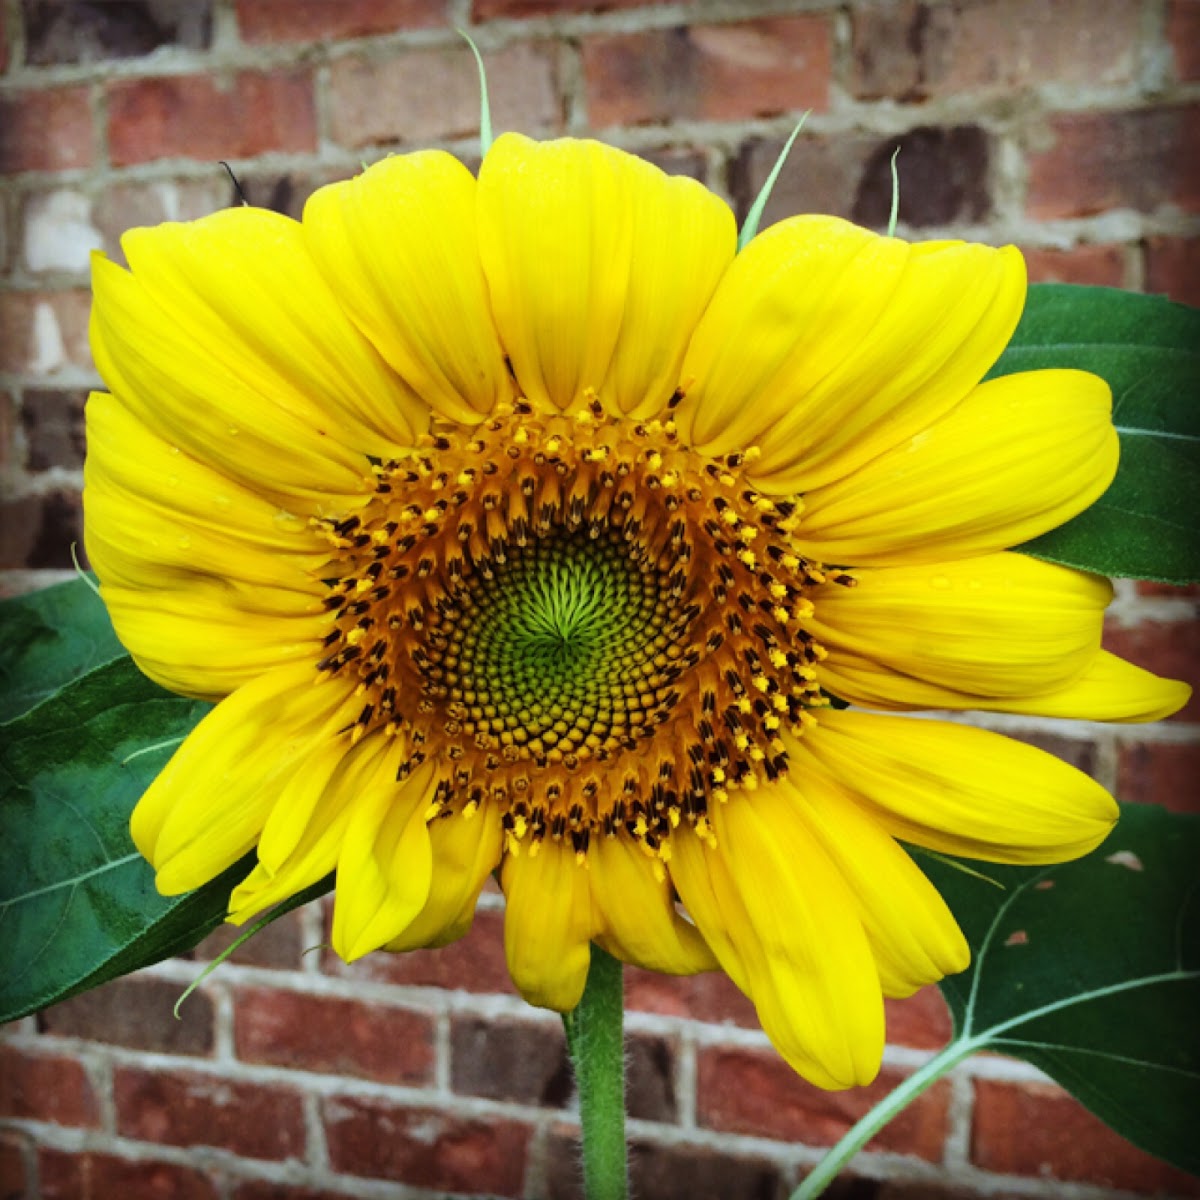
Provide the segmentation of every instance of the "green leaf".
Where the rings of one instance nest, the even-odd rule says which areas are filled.
[[[98,666],[126,654],[112,628],[105,606],[86,580],[81,578],[28,595],[0,602],[0,722],[6,722],[46,699],[61,687]]]
[[[157,894],[152,870],[134,847],[127,828],[131,810],[175,746],[194,726],[210,706],[170,694],[146,679],[126,656],[98,668],[64,687],[51,699],[6,725],[0,751],[0,1011],[2,1023],[194,946],[223,919],[230,891],[252,866],[252,854],[200,890],[177,898]]]
[[[1075,863],[1036,869],[988,866],[984,869],[1004,890],[926,858],[920,864],[950,905],[973,949],[971,969],[940,984],[953,1014],[957,1036],[986,1049],[1025,1059],[1046,1072],[1125,1138],[1186,1170],[1200,1173],[1200,1142],[1195,1137],[1194,1114],[1200,1110],[1200,899],[1195,868],[1200,860],[1200,818],[1180,816],[1150,805],[1123,805],[1121,823],[1098,851]]]
[[[1200,580],[1200,538],[1195,514],[1200,510],[1200,311],[1159,298],[1103,288],[1045,284],[1030,286],[1025,312],[1009,346],[990,373],[990,377],[1043,368],[1078,368],[1098,374],[1110,384],[1114,399],[1114,418],[1121,440],[1121,461],[1114,483],[1094,505],[1068,523],[1020,547],[1036,557],[1104,574],[1180,583]]]

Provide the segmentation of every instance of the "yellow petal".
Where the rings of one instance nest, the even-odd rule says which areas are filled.
[[[807,824],[845,880],[870,942],[886,996],[908,996],[921,987],[967,968],[971,951],[954,918],[938,892],[897,843],[834,782],[815,777],[798,781],[793,793]]]
[[[505,855],[501,880],[506,897],[505,948],[509,972],[519,992],[528,1003],[565,1013],[576,1007],[582,994],[590,962],[589,944],[593,926],[587,865],[577,862],[573,848],[567,844],[546,839],[535,854]]]
[[[691,343],[682,368],[683,385],[688,394],[677,415],[683,435],[704,452],[716,455],[757,444],[763,453],[754,468],[756,481],[768,491],[806,491],[837,479],[921,430],[953,407],[976,385],[1003,349],[1019,317],[1025,294],[1024,265],[1018,251],[951,242],[912,244],[878,236],[834,217],[804,216],[781,222],[752,240],[725,275]]]
[[[594,839],[588,851],[588,874],[597,929],[596,940],[611,953],[629,963],[660,973],[686,975],[718,968],[718,962],[696,929],[677,912],[665,869],[623,837]]]
[[[433,873],[428,896],[421,910],[404,930],[386,944],[385,949],[396,952],[447,944],[466,934],[470,929],[481,889],[501,857],[502,830],[499,818],[493,819],[486,809],[468,820],[459,814],[432,822],[428,829],[433,859]]]
[[[590,388],[612,409],[649,415],[662,409],[674,389],[685,343],[733,252],[736,237],[731,213],[719,200],[691,181],[671,179],[647,162],[595,142],[570,139],[540,144],[511,133],[498,139],[483,162],[479,182],[480,246],[497,325],[523,393],[533,401],[567,408],[581,404]]]
[[[911,678],[972,697],[1017,697],[1059,688],[1081,673],[1099,649],[1104,609],[1112,597],[1112,586],[1103,578],[1009,552],[931,565],[855,570],[856,587],[827,584],[813,590],[814,617],[804,624],[830,653],[819,669],[834,680],[844,657],[881,665],[876,681],[886,701],[889,679],[903,686]],[[857,694],[842,697],[859,703]]]
[[[239,924],[324,878],[335,869],[349,818],[361,793],[378,772],[385,748],[397,746],[376,732],[345,752],[318,764],[323,770],[299,772],[280,794],[269,815],[258,844],[258,864],[231,894],[229,920]],[[388,762],[394,776],[396,764]]]
[[[382,946],[408,925],[427,901],[433,873],[433,860],[425,815],[436,783],[432,767],[426,767],[401,785],[397,781],[395,753],[378,755],[375,770],[357,798],[346,829],[338,859],[332,940],[336,952],[348,963]]]
[[[257,209],[228,209],[197,222],[131,231],[123,241],[132,274],[98,255],[93,258],[92,346],[98,369],[114,393],[156,434],[254,491],[309,513],[331,498],[370,491],[368,453],[385,458],[409,444],[427,419],[428,409],[411,395],[339,308],[307,252],[298,223]]]
[[[410,388],[442,416],[461,422],[476,420],[499,400],[511,397],[512,386],[491,314],[476,233],[476,180],[454,157],[438,150],[385,158],[354,179],[319,189],[305,205],[303,227],[308,247],[343,308]]]
[[[1059,718],[1099,721],[1140,723],[1162,720],[1185,706],[1192,695],[1192,687],[1185,682],[1159,677],[1104,650],[1094,657],[1081,675],[1061,689],[1029,698],[1014,698],[988,704],[993,710]]]
[[[203,885],[247,852],[257,842],[270,810],[289,781],[297,772],[310,769],[315,756],[340,753],[346,739],[336,731],[352,719],[360,703],[340,681],[331,681],[318,688],[312,685],[312,667],[283,667],[245,685],[214,708],[190,734],[140,800],[131,817],[131,834],[137,847],[156,869],[156,884],[163,894],[177,894]]]
[[[804,822],[802,811],[780,788],[763,787],[751,797],[738,795],[712,813],[717,845],[709,848],[689,828],[674,836],[670,872],[686,907],[727,973],[752,998],[766,1035],[794,1069],[820,1087],[834,1089],[869,1083],[878,1071],[884,1038],[883,1006],[879,979],[870,946],[845,881]]]
[[[660,414],[679,382],[681,365],[688,342],[719,281],[736,253],[736,223],[728,206],[700,184],[685,177],[667,177],[645,163],[636,169],[637,184],[627,200],[634,205],[631,267],[619,335],[606,380],[599,390],[605,405],[639,420]]]
[[[893,837],[933,849],[991,861],[1029,864],[1065,861],[1088,853],[1104,840],[1118,816],[1116,804],[1102,787],[1080,771],[1038,749],[980,729],[937,721],[845,711],[822,711],[818,723],[799,740],[786,738],[796,780],[824,773],[850,791]]]
[[[804,552],[831,562],[876,565],[936,562],[1012,547],[1065,522],[1092,503],[1107,488],[1116,470],[1119,440],[1111,422],[1111,395],[1106,382],[1079,371],[1049,370],[1003,377],[982,385],[945,417],[836,482],[806,494],[803,520],[795,539]]]

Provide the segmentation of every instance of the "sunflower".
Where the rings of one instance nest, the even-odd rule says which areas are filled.
[[[1112,480],[1118,453],[1107,385],[1089,374],[1056,369],[980,382],[1011,336],[1025,300],[1020,253],[955,242],[908,244],[824,215],[786,219],[738,252],[730,209],[701,186],[596,142],[501,137],[477,175],[443,152],[392,157],[311,197],[300,222],[247,206],[125,235],[129,271],[97,256],[91,345],[109,391],[89,398],[86,545],[119,636],[146,673],[171,691],[216,702],[135,808],[131,830],[165,894],[195,889],[256,847],[257,864],[229,900],[238,923],[337,871],[332,943],[343,958],[443,944],[467,932],[482,885],[496,871],[506,897],[505,948],[513,981],[529,1002],[566,1012],[579,1002],[593,940],[624,961],[678,975],[722,968],[752,1000],[770,1040],[801,1075],[830,1089],[870,1081],[884,1045],[883,996],[902,996],[968,964],[968,948],[948,909],[898,842],[999,862],[1048,863],[1084,854],[1105,838],[1117,809],[1100,785],[1044,752],[976,728],[896,712],[973,709],[1087,719],[1154,720],[1181,706],[1188,692],[1098,648],[1109,582],[1008,550],[1085,509]]]

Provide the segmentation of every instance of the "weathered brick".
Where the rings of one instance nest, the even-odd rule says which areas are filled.
[[[1161,236],[1147,238],[1145,245],[1145,291],[1165,295],[1177,302],[1200,307],[1200,237],[1181,238]]]
[[[0,94],[0,173],[9,174],[24,171],[56,171],[91,167],[94,161],[94,141],[88,87],[73,85],[46,89],[13,91]]]
[[[299,911],[279,917],[231,953],[230,961],[243,965],[281,969],[295,969],[300,967],[303,948]],[[200,961],[214,959],[246,931],[242,927],[223,923],[186,956]]]
[[[64,1126],[96,1127],[99,1123],[97,1099],[83,1065],[69,1057],[25,1050],[14,1045],[0,1043],[0,1117],[45,1121]]]
[[[758,1028],[758,1022],[753,1005],[722,972],[711,972],[688,977],[672,977],[635,968],[625,968],[625,988],[626,1008],[713,1023],[729,1023],[748,1028]]]
[[[993,152],[989,135],[977,125],[947,127],[919,127],[884,138],[855,133],[825,137],[802,135],[794,145],[767,204],[761,227],[798,213],[829,213],[880,229],[887,228],[892,202],[891,160],[896,151],[900,191],[900,220],[915,227],[981,220],[990,212],[989,172]],[[740,220],[745,215],[773,167],[784,144],[781,140],[752,141],[744,146],[733,164],[731,182]]]
[[[262,173],[248,172],[239,175],[239,182],[250,204],[270,209],[299,220],[307,200],[314,191],[326,184],[346,179],[350,173],[344,168],[324,168],[315,170]]]
[[[88,338],[88,320],[91,302],[90,293],[83,288],[64,291],[0,291],[0,370],[37,377],[48,377],[67,367],[91,368],[92,362]]]
[[[63,391],[44,389],[27,389],[22,398],[21,419],[27,450],[26,469],[35,472],[60,467],[75,469],[82,467],[85,452],[84,413],[85,393],[77,390]]]
[[[141,1159],[132,1160],[94,1151],[73,1154],[41,1146],[38,1153],[41,1200],[184,1200],[216,1200],[219,1193],[213,1179],[198,1170],[178,1164]]]
[[[1191,211],[1200,210],[1200,174],[1194,166],[1200,158],[1200,105],[1163,107],[1121,112],[1085,112],[1056,115],[1048,118],[1049,146],[1030,155],[1027,209],[1030,215],[1042,219],[1085,216],[1121,207],[1147,212],[1169,204]]]
[[[124,977],[44,1010],[38,1016],[38,1027],[44,1033],[113,1044],[139,1050],[188,1055],[209,1055],[213,1046],[213,1006],[210,997],[202,992],[193,992],[182,1011],[182,1019],[175,1019],[174,1009],[183,989],[179,984],[160,979]]]
[[[632,9],[652,5],[660,0],[472,0],[472,17],[476,22],[499,18],[516,18],[545,15],[552,16],[570,13],[585,13]]]
[[[447,22],[446,0],[301,0],[237,0],[236,7],[239,30],[244,41],[255,43],[328,41],[413,28],[445,26]]]
[[[316,150],[316,121],[311,72],[302,69],[274,72],[241,71],[230,79],[199,75],[123,80],[108,85],[110,154],[115,165],[124,166],[164,158],[177,157],[206,161],[251,157],[273,151],[298,152]]]
[[[478,75],[468,47],[405,50],[390,56],[347,56],[332,65],[330,86],[332,133],[335,140],[346,147],[425,142],[432,139],[475,135],[479,129]],[[492,111],[502,127],[518,129],[530,135],[560,130],[563,119],[553,47],[547,43],[516,43],[486,57]]]
[[[697,1122],[707,1128],[814,1145],[831,1145],[904,1078],[901,1073],[886,1067],[872,1085],[840,1092],[826,1092],[803,1081],[777,1054],[739,1048],[713,1047],[697,1051]],[[946,1133],[949,1096],[948,1086],[943,1081],[924,1093],[878,1133],[867,1147],[918,1156],[931,1161],[940,1161]]]
[[[450,1038],[451,1064],[451,1086],[458,1093],[527,1104],[560,1107],[568,1102],[573,1092],[572,1073],[560,1023],[536,1023],[500,1018],[492,1019],[464,1016],[452,1018]]]
[[[1066,249],[1036,247],[1022,249],[1030,282],[1060,282],[1100,286],[1122,287],[1125,275],[1125,250],[1121,245],[1085,243]]]
[[[396,1084],[424,1084],[432,1081],[434,1067],[433,1024],[431,1017],[398,1007],[263,988],[240,988],[235,992],[234,1037],[236,1054],[241,1060],[341,1075],[357,1076]]]
[[[979,1079],[975,1085],[971,1156],[977,1167],[1006,1174],[1088,1183],[1143,1192],[1162,1192],[1177,1196],[1200,1196],[1200,1179],[1178,1170],[1134,1147],[1053,1084],[1018,1084]]]
[[[880,144],[877,138],[859,134],[847,133],[828,137],[804,133],[797,139],[773,188],[760,224],[764,228],[782,219],[802,213],[824,213],[848,217],[854,209],[865,164]],[[732,163],[730,182],[739,222],[743,220],[775,164],[784,144],[784,139],[753,140],[744,144]]]
[[[25,268],[32,273],[61,272],[88,273],[91,252],[102,247],[102,235],[92,222],[90,201],[82,192],[72,189],[58,189],[53,191],[31,194],[26,197],[21,211],[22,257]]]
[[[81,562],[85,562],[82,543],[82,510],[78,492],[58,490],[42,494],[24,496],[0,502],[0,569],[51,568],[66,569],[72,567],[71,546],[76,545]]]
[[[464,938],[445,947],[399,954],[381,952],[369,955],[348,967],[330,951],[323,959],[323,969],[352,978],[363,978],[405,986],[422,986],[464,990],[470,992],[516,994],[507,971],[503,942],[503,913],[496,910],[484,910],[477,913],[472,929]]]
[[[975,92],[1010,92],[1043,84],[1113,85],[1132,81],[1136,69],[1141,6],[1134,0],[1060,0],[1050,5],[1041,0],[979,0],[943,5],[911,2],[854,8],[853,17],[851,90],[860,99],[891,99],[910,101]]]
[[[1176,721],[1195,721],[1200,719],[1200,638],[1200,621],[1190,620],[1165,622],[1145,620],[1135,626],[1124,626],[1110,622],[1106,625],[1102,644],[1107,650],[1161,676],[1184,680],[1193,687],[1193,694],[1187,705],[1170,720]]]
[[[1097,748],[1094,742],[1084,739],[1070,737],[1053,732],[1031,731],[1023,731],[1010,734],[1014,739],[1036,747],[1066,762],[1087,774],[1095,777],[1098,770]]]
[[[26,1166],[27,1139],[15,1133],[8,1133],[0,1136],[0,1195],[8,1200],[16,1200],[27,1195],[31,1192]]]
[[[211,166],[208,178],[195,180],[160,180],[145,182],[126,181],[107,184],[94,199],[91,212],[92,222],[101,235],[103,247],[111,258],[124,265],[125,261],[119,242],[121,235],[131,228],[155,225],[165,221],[184,221],[199,218],[229,205],[231,188],[226,172],[215,161]]]
[[[198,50],[207,49],[211,42],[212,0],[126,0],[121,4],[97,3],[92,0],[22,0],[26,39],[26,62],[37,65],[78,63],[101,63],[107,60],[144,56],[164,46]]]
[[[302,1098],[297,1091],[283,1087],[228,1080],[202,1074],[183,1072],[159,1072],[120,1066],[115,1069],[114,1088],[118,1134],[147,1141],[180,1146],[206,1145],[225,1149],[243,1157],[278,1160],[304,1157],[306,1140]]]
[[[362,1200],[362,1192],[355,1188],[344,1190],[316,1186],[290,1185],[273,1182],[253,1180],[236,1182],[230,1200]]]
[[[762,1155],[723,1153],[698,1144],[664,1146],[647,1140],[633,1140],[629,1148],[631,1194],[651,1200],[783,1200],[789,1192],[780,1168]],[[578,1132],[564,1126],[552,1129],[543,1151],[543,1185],[538,1200],[584,1200]]]
[[[1171,0],[1167,20],[1167,35],[1173,51],[1176,78],[1182,81],[1194,81],[1200,78],[1200,0]]]
[[[674,1039],[641,1034],[626,1037],[627,1093],[627,1110],[630,1117],[673,1124],[678,1118],[678,1106],[675,1082],[675,1064],[678,1053],[678,1042]]]
[[[766,18],[721,25],[681,25],[671,29],[585,37],[582,48],[588,118],[593,127],[670,122],[676,120],[735,120],[805,109],[824,110],[828,106],[832,59],[830,20],[824,14]]]
[[[18,423],[15,404],[11,393],[0,389],[0,472],[10,472],[24,468],[25,464],[23,450],[23,446],[18,446],[15,435]]]
[[[1119,745],[1116,795],[1123,801],[1147,802],[1161,805],[1176,812],[1200,813],[1200,743],[1145,742]]]
[[[962,125],[950,127],[922,126],[881,142],[865,162],[850,217],[859,224],[879,228],[886,227],[893,203],[892,160],[897,150],[896,169],[899,182],[899,219],[910,226],[923,227],[983,220],[991,213],[990,166],[993,155],[990,135],[978,125]]]
[[[336,1171],[433,1188],[510,1197],[521,1196],[531,1128],[523,1123],[501,1118],[475,1119],[433,1109],[400,1107],[380,1098],[330,1097],[321,1102],[331,1167]]]
[[[927,1049],[939,1049],[949,1041],[952,1031],[950,1013],[938,987],[929,985],[908,998],[885,1000],[887,1041],[891,1044]]]

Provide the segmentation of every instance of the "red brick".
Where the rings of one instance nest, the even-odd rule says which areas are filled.
[[[515,18],[544,15],[548,16],[632,9],[652,5],[660,0],[472,0],[472,20],[479,21],[508,17]]]
[[[753,1005],[722,972],[713,972],[687,977],[671,977],[627,966],[625,973],[626,1008],[712,1023],[729,1023],[748,1028],[758,1028],[758,1020]]]
[[[0,1044],[0,1117],[45,1121],[66,1126],[96,1127],[99,1123],[97,1101],[90,1081],[82,1064],[65,1056],[28,1052],[10,1044]]]
[[[1093,85],[1128,83],[1136,70],[1140,7],[1136,0],[1008,0],[936,5],[913,2],[854,9],[851,88],[858,98],[915,101],[936,97],[957,97],[968,92],[1010,92],[1047,83]]]
[[[293,911],[274,921],[232,952],[228,961],[242,965],[281,969],[295,969],[301,967],[303,946],[299,911]],[[202,961],[214,959],[231,945],[246,930],[230,924],[222,924],[186,956]]]
[[[1178,1196],[1200,1196],[1200,1180],[1172,1167],[1131,1145],[1055,1085],[1030,1083],[1021,1085],[994,1081],[976,1081],[971,1153],[974,1163],[984,1169],[1014,1175],[1084,1182],[1142,1192],[1160,1191]]]
[[[1193,211],[1200,207],[1200,106],[1174,106],[1134,111],[1061,114],[1048,119],[1049,148],[1030,155],[1027,209],[1030,215],[1041,219],[1084,216],[1119,208],[1152,211],[1163,205],[1174,205]]]
[[[91,167],[94,162],[94,137],[88,89],[84,86],[65,87],[8,92],[0,96],[0,173],[8,174],[24,171],[56,171]]]
[[[1145,292],[1163,294],[1174,301],[1200,307],[1200,238],[1180,238],[1158,236],[1147,238],[1145,245]]]
[[[503,913],[496,910],[482,910],[477,913],[472,929],[465,937],[443,948],[398,954],[381,952],[369,955],[348,966],[330,952],[323,964],[325,970],[350,978],[364,978],[404,986],[422,986],[481,993],[497,993],[516,994],[507,970],[503,942]]]
[[[202,1172],[182,1165],[141,1159],[133,1160],[91,1151],[73,1154],[43,1147],[39,1149],[38,1158],[42,1200],[161,1200],[217,1200],[218,1191],[213,1180]]]
[[[561,1107],[570,1099],[573,1088],[571,1068],[567,1054],[561,1023],[539,1023],[501,1018],[484,1018],[465,1016],[452,1017],[450,1034],[451,1086],[456,1093],[534,1105]]]
[[[351,56],[338,59],[331,68],[330,92],[333,139],[348,148],[395,143],[423,143],[432,139],[477,135],[480,113],[477,70],[468,47],[404,50],[388,58]],[[516,43],[486,57],[492,113],[502,128],[514,128],[531,135],[560,130],[563,122],[562,103],[559,97],[554,47],[546,43]]]
[[[1159,804],[1173,811],[1188,813],[1200,813],[1200,743],[1158,743],[1148,742],[1119,746],[1116,794],[1120,800]]]
[[[510,1197],[521,1196],[531,1128],[523,1123],[499,1118],[474,1119],[432,1109],[403,1108],[380,1099],[339,1097],[324,1099],[322,1107],[331,1168],[336,1171],[433,1188]]]
[[[1175,598],[1191,600],[1200,599],[1200,583],[1195,583],[1179,585],[1163,583],[1147,580],[1139,580],[1134,583],[1137,593],[1142,596]]]
[[[301,1094],[289,1088],[225,1080],[214,1076],[180,1072],[156,1072],[135,1068],[117,1067],[113,1086],[119,1135],[178,1146],[208,1145],[226,1149],[242,1157],[272,1159],[303,1158],[306,1142]]]
[[[227,80],[201,75],[126,80],[109,84],[109,138],[111,159],[118,167],[172,156],[205,161],[253,157],[270,151],[315,151],[317,142],[312,76],[306,69],[271,73],[244,71]]]
[[[72,567],[71,546],[76,542],[81,564],[87,564],[82,542],[82,511],[79,493],[75,491],[57,490],[0,501],[0,569],[17,568],[68,568]]]
[[[583,41],[583,61],[589,122],[594,127],[690,120],[735,120],[805,109],[824,111],[828,106],[832,59],[830,20],[822,14],[771,18],[721,25],[696,25],[626,34],[594,36]]]
[[[213,1046],[213,1008],[211,999],[201,991],[193,993],[181,1011],[181,1020],[174,1017],[174,1008],[184,989],[180,984],[161,979],[124,977],[107,983],[104,987],[84,993],[43,1011],[37,1016],[39,1029],[45,1033],[119,1045],[138,1050],[177,1054],[208,1055]]]
[[[1161,676],[1182,680],[1200,690],[1200,620],[1186,620],[1170,622],[1146,621],[1130,627],[1106,623],[1102,644],[1109,651]],[[1195,721],[1200,719],[1200,699],[1195,690],[1188,704],[1170,720],[1175,721]]]
[[[27,1194],[26,1148],[27,1140],[15,1134],[6,1134],[0,1137],[0,1196],[13,1200]]]
[[[1030,282],[1059,282],[1100,286],[1121,287],[1124,281],[1125,271],[1124,247],[1116,244],[1083,244],[1067,249],[1043,248],[1024,248],[1023,252]]]
[[[158,180],[147,182],[128,181],[107,183],[92,202],[91,215],[92,223],[102,236],[105,251],[114,261],[126,265],[119,241],[122,234],[134,227],[155,225],[165,221],[188,221],[207,215],[230,203],[231,186],[224,170],[214,162],[207,178],[195,180]]]
[[[827,1092],[806,1083],[776,1054],[736,1048],[703,1048],[697,1054],[697,1122],[706,1128],[813,1145],[832,1145],[873,1106],[896,1087],[905,1076],[886,1067],[872,1085],[840,1092]],[[948,1086],[943,1080],[921,1095],[867,1144],[868,1148],[915,1155],[931,1161],[940,1161],[946,1133],[949,1098]]]
[[[924,1049],[939,1049],[949,1041],[952,1034],[952,1024],[948,1007],[937,986],[927,986],[908,998],[885,1001],[887,1039],[889,1043]]]
[[[717,1151],[697,1143],[664,1145],[645,1140],[634,1140],[629,1146],[630,1194],[650,1200],[784,1200],[788,1193],[781,1167],[760,1155]],[[538,1194],[539,1200],[585,1200],[581,1172],[581,1151],[577,1132],[558,1126],[551,1131],[544,1147],[543,1185]]]
[[[247,1181],[235,1184],[231,1200],[362,1200],[362,1192],[357,1190],[346,1191],[298,1185],[284,1185],[276,1182],[260,1181]]]
[[[1181,81],[1194,81],[1200,78],[1200,0],[1172,0],[1168,11],[1167,26],[1167,35],[1173,49],[1176,77]]]
[[[84,289],[53,292],[39,291],[0,291],[0,371],[39,377],[49,377],[65,367],[91,368],[92,362],[88,338],[88,323],[91,301],[90,293]]]
[[[401,1008],[332,997],[314,996],[262,988],[243,988],[235,993],[234,1037],[237,1056],[242,1060],[402,1084],[432,1083],[434,1066],[433,1023],[428,1016]]]
[[[447,23],[446,0],[302,0],[237,0],[236,9],[241,38],[251,43],[302,42],[340,39],[421,27],[440,27]]]

